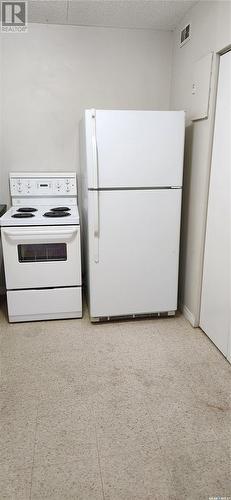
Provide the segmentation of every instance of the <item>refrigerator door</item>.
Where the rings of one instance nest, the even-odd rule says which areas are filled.
[[[92,189],[113,188],[155,187],[182,186],[183,157],[184,143],[185,115],[184,111],[120,111],[88,110],[85,115],[88,179],[88,188]]]
[[[87,245],[85,250],[88,255],[87,263],[88,277],[88,290],[90,313],[91,318],[173,311],[177,309],[178,267],[180,223],[181,195],[181,189],[147,190],[137,190],[99,191],[99,233],[95,232],[94,227],[95,222],[94,215],[94,191],[88,191],[88,230]]]

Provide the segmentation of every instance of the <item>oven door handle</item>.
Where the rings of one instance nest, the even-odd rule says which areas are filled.
[[[16,228],[8,229],[2,228],[2,231],[7,239],[12,242],[21,241],[33,241],[35,244],[37,241],[46,240],[45,242],[53,241],[58,242],[64,241],[65,242],[71,241],[78,231],[79,227],[71,228],[62,228],[56,229],[52,228],[52,231],[50,228],[44,229],[34,227],[32,230],[32,228],[14,229]]]

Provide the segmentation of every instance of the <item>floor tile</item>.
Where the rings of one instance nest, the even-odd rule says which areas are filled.
[[[187,359],[187,365],[193,365],[199,362],[204,363],[209,362],[220,362],[221,357],[221,353],[205,334],[199,329],[189,328],[191,330],[173,331],[171,335],[167,332],[161,332],[160,336],[163,343],[167,349],[167,355],[168,361],[180,362],[182,359]],[[195,355],[191,356],[192,351]]]
[[[67,407],[65,406],[57,408],[55,412],[51,407],[49,412],[43,416],[39,417],[37,423],[34,462],[35,466],[47,463],[52,463],[65,460],[67,462],[78,460],[81,458],[83,448],[90,451],[96,449],[96,442],[95,427],[90,405],[84,404],[77,399],[75,405]]]
[[[35,438],[36,420],[36,409],[31,409],[26,412],[17,411],[15,414],[1,416],[0,450],[0,464],[3,464],[15,466],[21,466],[31,465],[33,461],[34,442]]]
[[[107,361],[112,363],[117,364],[127,363],[127,357],[126,355],[127,351],[125,342],[123,341],[123,337],[119,325],[107,323],[105,324],[100,324],[91,328],[87,328],[85,337],[86,347],[87,350],[91,356],[92,360],[96,365],[100,366]]]
[[[32,353],[41,354],[43,351],[42,332],[43,326],[43,322],[25,323],[6,324],[3,328],[4,332],[1,342],[1,351],[3,356],[10,356],[22,354],[28,356]]]
[[[1,391],[1,406],[7,403],[14,402],[16,408],[22,406],[22,408],[27,407],[29,402],[36,407],[40,392],[41,378],[42,371],[41,358],[40,354],[32,353],[28,354],[22,352],[18,353],[13,352],[11,356],[1,357],[1,379],[0,383]]]
[[[30,376],[31,380],[37,380],[41,372],[42,368],[41,364],[42,356],[42,352],[30,352],[30,353],[15,349],[15,350],[10,347],[7,347],[7,353],[2,351],[1,356],[1,374],[3,379],[9,380],[15,378],[16,380],[19,374],[24,380]]]
[[[113,397],[108,397],[94,406],[94,412],[97,430],[97,434],[99,442],[99,449],[101,445],[116,449],[120,452],[120,447],[133,446],[135,452],[140,453],[149,446],[151,451],[154,449],[159,448],[159,443],[157,435],[153,427],[150,416],[143,403],[130,395],[128,401],[120,400],[117,396]]]
[[[38,406],[38,391],[34,394],[26,393],[26,391],[21,391],[11,390],[11,386],[7,385],[7,384],[1,387],[0,402],[0,408],[1,422],[15,420],[18,414],[20,415],[22,414],[28,417],[33,413],[36,415]]]
[[[43,369],[41,377],[40,406],[44,400],[45,405],[50,404],[54,401],[56,405],[60,399],[65,398],[65,400],[74,401],[80,395],[84,402],[95,389],[94,385],[89,382],[89,378],[91,363],[88,354],[81,350],[68,351],[63,351],[48,353],[44,353],[43,360]]]
[[[104,446],[100,448],[100,459],[105,499],[109,500],[125,500],[168,499],[172,488],[172,484],[170,476],[165,464],[160,450],[158,449],[151,451],[149,446],[140,453],[136,450],[134,454],[134,448],[127,443],[123,445],[121,444],[120,450],[117,448]]]
[[[207,404],[207,418],[210,423],[216,435],[218,440],[226,441],[231,444],[231,407],[226,406],[217,406],[213,404]]]
[[[1,500],[30,500],[31,480],[32,466],[26,467],[25,468],[19,467],[13,467],[10,465],[2,465],[0,468],[0,496]]]
[[[67,462],[65,461],[57,463],[43,465],[39,467],[35,467],[33,471],[32,489],[31,500],[103,500],[102,488],[98,463],[98,457],[93,452],[86,452],[83,447],[82,453],[78,461],[72,462]]]
[[[186,401],[194,395],[193,391],[189,383],[188,377],[179,369],[177,363],[167,363],[165,366],[154,363],[142,367],[133,360],[133,371],[132,375],[138,384],[143,393],[145,400],[156,406],[165,398],[168,398],[177,402],[182,401]]]
[[[208,412],[206,411],[206,407],[196,405],[196,400],[191,400],[181,402],[163,398],[163,400],[159,402],[158,406],[155,404],[149,405],[149,409],[154,427],[155,427],[161,446],[167,447],[170,442],[172,446],[180,444],[186,444],[190,445],[197,443],[216,440],[217,436],[214,430],[214,428],[208,417]]]
[[[190,334],[193,330],[196,334],[199,330],[192,327],[189,322],[185,319],[183,315],[177,312],[176,316],[171,317],[160,317],[155,321],[157,321],[156,325],[159,332],[164,332],[165,336],[171,336],[176,332],[182,333],[184,336]]]
[[[191,388],[198,398],[207,404],[219,407],[231,407],[231,367],[227,360],[222,357],[221,361],[213,362],[214,361],[200,362],[196,363],[195,366],[188,366],[188,375],[190,382]],[[185,362],[180,364],[185,372],[186,370]]]
[[[189,446],[173,446],[169,443],[168,447],[165,448],[165,453],[166,459],[173,481],[175,491],[178,496],[179,500],[188,499],[193,500],[197,499],[202,500],[212,497],[229,496],[231,489],[231,477],[230,473],[231,467],[228,445],[229,444],[215,441],[206,443],[202,442],[200,444]]]
[[[42,336],[44,352],[68,351],[68,350],[72,351],[77,350],[81,351],[84,350],[84,330],[83,325],[79,319],[72,319],[68,320],[64,320],[54,321],[48,331],[45,324],[43,326],[43,336]]]
[[[131,386],[127,385],[121,392],[105,391],[98,395],[94,404],[94,411],[96,422],[98,444],[100,461],[105,495],[105,499],[161,498],[160,494],[166,499],[170,486],[170,478],[159,447],[159,442],[148,412],[140,397]]]
[[[90,324],[87,311],[83,320],[66,320],[19,324],[8,324],[6,317],[0,308],[1,376],[1,440],[0,477],[2,485],[0,498],[30,500],[31,467],[34,463],[31,500],[85,500],[89,499],[120,500],[205,500],[210,496],[230,494],[230,436],[231,390],[230,365],[199,328],[194,330],[180,314],[174,318],[157,318]]]

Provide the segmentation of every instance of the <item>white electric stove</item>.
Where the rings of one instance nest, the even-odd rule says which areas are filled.
[[[10,173],[10,191],[12,202],[12,206],[0,220],[7,291],[8,314],[10,322],[41,320],[45,319],[76,318],[82,317],[82,291],[81,268],[80,228],[77,198],[76,173]]]

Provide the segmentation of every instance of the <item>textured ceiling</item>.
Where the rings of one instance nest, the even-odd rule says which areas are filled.
[[[172,0],[168,1],[150,0],[47,0],[28,0],[28,18],[29,22],[39,23],[66,24],[84,26],[124,27],[133,28],[156,29],[174,29],[185,14],[197,0]]]

